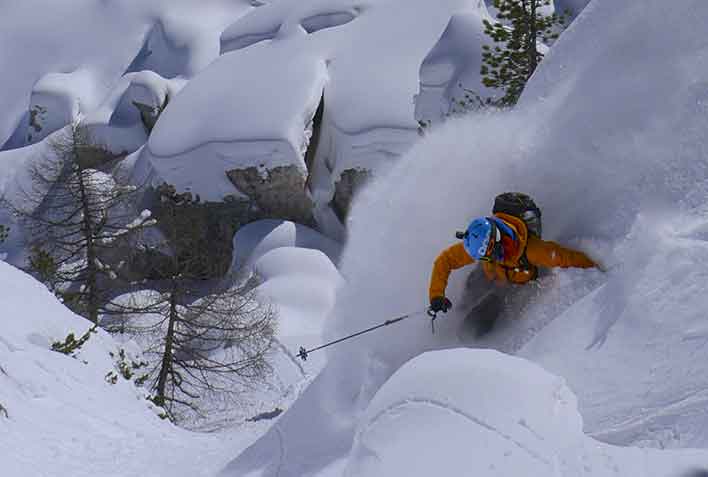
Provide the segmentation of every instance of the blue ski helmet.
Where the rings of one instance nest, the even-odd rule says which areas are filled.
[[[465,249],[470,256],[478,260],[482,257],[486,256],[489,247],[492,230],[492,225],[487,218],[477,218],[470,223],[465,234],[463,243]]]

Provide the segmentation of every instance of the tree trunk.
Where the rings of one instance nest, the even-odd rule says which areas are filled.
[[[92,224],[92,218],[89,200],[84,179],[84,169],[79,163],[77,153],[76,158],[78,181],[82,211],[83,212],[82,229],[86,246],[87,272],[86,285],[86,301],[88,318],[94,323],[98,324],[98,314],[100,305],[97,290],[97,276],[98,272],[97,257],[97,253],[94,240],[94,232]]]
[[[528,63],[527,82],[532,75],[538,65],[537,37],[538,33],[537,28],[537,17],[536,19],[538,4],[538,0],[529,0],[529,7],[527,20],[528,22],[527,52],[528,56]]]
[[[171,281],[171,286],[169,302],[170,306],[167,333],[165,339],[165,346],[161,364],[161,368],[159,373],[155,399],[156,403],[165,403],[166,383],[172,368],[172,362],[175,326],[178,317],[177,308],[177,289],[178,285],[176,276],[172,276]]]

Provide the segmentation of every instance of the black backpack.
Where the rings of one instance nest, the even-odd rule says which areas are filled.
[[[541,211],[530,196],[519,192],[508,192],[498,195],[495,199],[493,209],[494,214],[499,212],[514,216],[522,220],[525,224],[530,235],[534,235],[540,238],[542,234]],[[517,267],[503,267],[507,269],[507,278],[511,268],[517,271],[522,270],[529,271],[532,275],[532,279],[538,278],[538,268],[530,264],[526,255],[526,248],[524,248]]]
[[[526,225],[529,233],[541,238],[542,234],[541,210],[530,196],[519,192],[507,192],[499,195],[495,198],[492,212],[495,214],[499,212],[514,216],[522,220]]]

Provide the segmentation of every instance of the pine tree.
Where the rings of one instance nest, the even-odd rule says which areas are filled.
[[[495,88],[505,91],[501,98],[488,99],[486,103],[502,107],[513,106],[518,100],[527,82],[544,56],[538,46],[538,41],[551,42],[557,38],[560,30],[564,28],[569,17],[569,13],[544,15],[540,8],[551,5],[551,0],[494,0],[494,5],[498,11],[498,21],[494,23],[484,20],[485,32],[497,45],[493,47],[488,45],[483,46],[481,73],[483,84],[490,88]]]
[[[115,268],[102,258],[119,239],[124,239],[137,230],[155,223],[147,211],[137,217],[129,203],[138,188],[123,183],[114,176],[99,170],[99,166],[107,166],[115,157],[104,148],[94,143],[87,129],[79,124],[72,124],[49,140],[49,151],[34,162],[29,171],[30,188],[21,190],[18,206],[14,206],[7,201],[3,202],[20,220],[32,242],[28,268],[43,281],[72,309],[95,323],[111,289],[111,281],[117,277]]]
[[[201,263],[202,257],[193,250],[204,245],[198,231],[182,226],[180,210],[185,207],[193,206],[195,201],[189,193],[177,194],[172,186],[162,185],[158,190],[162,212],[160,216],[160,229],[166,240],[153,252],[157,276],[161,276],[161,292],[142,300],[143,314],[123,328],[129,333],[138,333],[148,342],[145,354],[150,364],[149,377],[152,383],[152,401],[163,408],[170,419],[183,422],[187,416],[203,417],[202,400],[219,401],[227,406],[237,400],[241,387],[260,380],[270,371],[267,356],[274,343],[275,314],[270,307],[262,305],[255,299],[252,289],[245,287],[227,287],[214,290],[203,280]]]

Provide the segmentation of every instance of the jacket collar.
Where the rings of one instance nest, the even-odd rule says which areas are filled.
[[[511,215],[503,213],[495,213],[494,217],[504,222],[504,224],[511,228],[515,235],[516,246],[510,256],[505,256],[502,264],[508,266],[516,266],[524,252],[528,238],[528,231],[524,222],[520,219]]]

